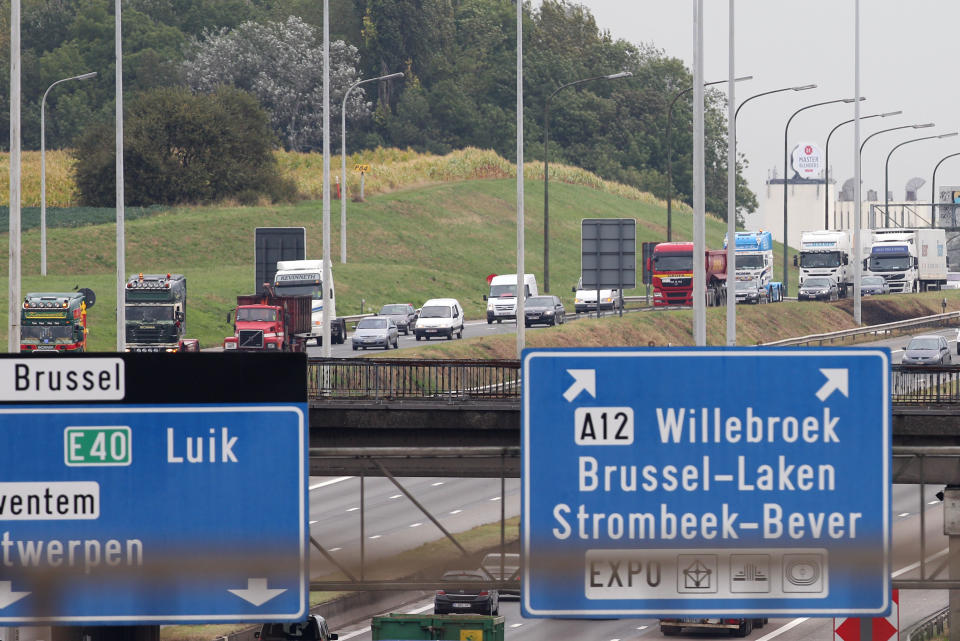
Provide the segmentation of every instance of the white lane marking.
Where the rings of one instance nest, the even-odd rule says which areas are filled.
[[[331,479],[308,487],[310,491],[320,488],[328,486],[348,480],[355,478],[351,476],[344,476]]]
[[[360,509],[359,507],[351,507],[346,510],[347,513],[351,512],[356,511]]]
[[[372,540],[382,538],[382,535],[376,534],[378,535],[373,535],[369,537]]]
[[[444,482],[442,481],[438,481],[440,482],[436,482],[432,483],[432,486],[435,487],[439,486],[444,485]]]
[[[388,499],[395,499],[400,498],[404,495],[400,494],[394,494],[396,495],[389,496]]]
[[[414,523],[409,526],[411,528],[419,527],[420,526],[424,524],[421,522],[416,522],[418,523]]]
[[[334,552],[339,551],[343,549],[342,547],[334,547],[329,550],[329,552]]]
[[[488,500],[492,501],[500,501],[501,497],[497,496],[498,497],[494,497]]]
[[[510,625],[511,628],[517,628],[522,626],[524,624],[522,623],[515,623]]]
[[[646,625],[642,625],[635,628],[638,630],[643,630],[648,628],[648,626]]]
[[[317,520],[311,520],[310,522],[309,520],[309,525],[312,525],[318,522]]]
[[[455,515],[460,513],[464,511],[461,509],[457,509],[452,511],[448,514]]]
[[[931,505],[935,505],[941,502],[937,499],[935,499],[930,501],[926,504]]]
[[[754,641],[767,641],[776,637],[808,620],[808,618],[796,618]],[[892,573],[891,578],[895,578],[920,566],[920,562],[917,561]],[[927,562],[931,561],[939,557],[944,556],[948,553],[948,548],[929,556],[926,560]]]
[[[908,512],[904,512],[899,514],[898,513],[898,517],[905,517],[910,515],[910,513]]]

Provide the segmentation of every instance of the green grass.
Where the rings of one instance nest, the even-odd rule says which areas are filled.
[[[331,251],[340,314],[354,314],[391,302],[412,302],[418,306],[431,297],[458,297],[470,318],[483,318],[487,274],[516,272],[516,181],[509,178],[444,183],[370,197],[364,203],[348,202],[348,264],[339,264],[339,201],[333,201]],[[310,201],[288,206],[179,208],[154,212],[126,221],[126,272],[180,272],[188,275],[188,332],[206,346],[219,345],[230,327],[224,322],[238,295],[252,292],[254,287],[253,233],[257,226],[303,226],[307,228],[307,256],[318,259],[322,254],[322,218],[320,202]],[[95,290],[98,300],[89,317],[91,351],[107,351],[115,349],[116,259],[116,232],[113,224],[92,224],[86,226],[48,229],[48,277],[39,277],[39,229],[26,229],[22,236],[22,292],[70,290],[77,285]],[[580,220],[584,217],[637,217],[638,241],[661,240],[665,237],[665,212],[660,206],[583,186],[559,183],[551,184],[551,290],[572,306],[571,288],[579,277]],[[533,188],[526,190],[526,270],[543,278],[542,190]],[[674,212],[675,238],[686,238],[692,225],[689,213]],[[724,229],[720,222],[709,217],[707,245],[721,247]]]

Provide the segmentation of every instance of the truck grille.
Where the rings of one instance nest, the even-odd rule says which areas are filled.
[[[164,336],[164,332],[162,328],[148,329],[138,328],[132,327],[128,327],[127,332],[127,343],[147,343],[176,342],[171,336]]]
[[[245,348],[252,349],[262,349],[264,345],[263,334],[263,330],[239,330],[238,337],[238,346],[241,350]]]

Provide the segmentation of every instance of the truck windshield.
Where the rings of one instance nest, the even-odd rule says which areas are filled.
[[[504,285],[492,285],[490,291],[489,297],[516,296],[516,292],[517,290],[515,282],[514,284]]]
[[[149,321],[153,322],[162,321],[172,321],[174,313],[173,306],[132,306],[128,305],[125,309],[125,316],[127,321]]]
[[[804,268],[832,268],[839,267],[841,263],[841,257],[840,252],[801,252],[800,257],[800,266]]]
[[[660,254],[654,256],[654,271],[692,271],[692,254]]]
[[[870,256],[868,264],[868,270],[876,272],[891,271],[904,271],[910,269],[911,264],[911,260],[910,256],[894,256],[885,255],[881,256]]]
[[[274,322],[276,319],[276,311],[272,309],[258,308],[240,308],[237,310],[236,319],[238,321],[269,322]]]
[[[21,337],[43,340],[50,340],[60,338],[71,339],[73,336],[73,327],[69,326],[22,326],[21,331]]]
[[[735,263],[737,268],[756,269],[764,267],[764,259],[763,255],[756,254],[750,255],[743,255],[737,254],[735,257]]]
[[[318,299],[322,297],[321,289],[319,284],[298,282],[294,281],[278,281],[275,286],[277,296],[310,296]]]

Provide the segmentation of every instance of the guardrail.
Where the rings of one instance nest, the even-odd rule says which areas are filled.
[[[313,401],[334,400],[363,400],[382,401],[418,399],[430,399],[438,401],[491,400],[518,401],[521,395],[520,360],[469,360],[313,358],[308,361],[308,397]],[[894,365],[891,372],[891,400],[894,405],[960,405],[960,366],[918,367]]]
[[[960,319],[960,311],[957,311],[883,324],[798,337],[763,343],[762,346],[797,346],[802,345],[832,343],[836,340],[840,340],[865,335],[887,334],[897,330],[934,325],[944,325],[947,321]]]
[[[382,401],[412,399],[430,399],[444,401],[519,399],[520,367],[518,360],[439,360],[417,359],[320,359],[308,360],[308,397],[312,400],[365,400]]]
[[[927,617],[911,627],[904,636],[905,641],[927,641],[941,637],[949,632],[950,623],[949,606]]]

